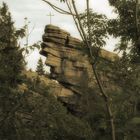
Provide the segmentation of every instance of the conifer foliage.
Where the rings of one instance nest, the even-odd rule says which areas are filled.
[[[23,62],[22,51],[19,47],[18,44],[18,38],[23,36],[23,30],[17,30],[15,29],[13,24],[14,24],[11,18],[11,16],[9,12],[8,13],[8,8],[6,4],[4,2],[2,7],[0,7],[0,83],[3,84],[7,84],[11,86],[15,86],[18,82],[20,79],[20,75],[21,71],[23,68],[24,60]]]
[[[21,71],[23,70],[24,66],[24,60],[22,54],[22,50],[19,48],[18,43],[18,39],[19,37],[23,37],[24,33],[23,29],[17,30],[14,28],[14,24],[11,18],[11,16],[7,6],[4,2],[1,8],[0,6],[0,139],[3,140],[11,140],[16,139],[16,131],[15,129],[13,115],[14,117],[14,111],[16,107],[18,102],[17,95],[16,87],[21,81]]]
[[[44,75],[45,73],[45,72],[42,59],[40,58],[38,61],[38,63],[36,71],[39,75]]]

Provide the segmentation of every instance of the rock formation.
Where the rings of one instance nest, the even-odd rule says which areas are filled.
[[[82,46],[82,41],[78,39],[71,36],[67,31],[63,30],[58,27],[51,25],[47,25],[45,28],[45,32],[43,36],[43,38],[42,49],[40,53],[46,57],[46,65],[51,67],[50,68],[50,77],[53,79],[57,80],[63,88],[62,88],[61,92],[57,92],[57,97],[62,97],[60,98],[63,102],[68,104],[68,99],[72,98],[71,102],[76,102],[80,95],[81,97],[82,92],[89,88],[93,86],[97,86],[96,83],[92,70],[92,66],[90,63],[89,58],[87,54],[84,50]],[[114,61],[119,58],[116,54],[109,52],[105,50],[101,50],[99,56],[107,61]]]
[[[85,134],[91,134],[91,133],[82,120],[79,122],[76,117],[75,123],[72,115],[72,119],[68,119],[69,113],[66,112],[68,111],[72,114],[79,117],[83,116],[83,114],[87,113],[86,109],[89,108],[93,108],[92,103],[89,107],[85,103],[86,108],[79,106],[84,102],[80,102],[82,99],[82,95],[89,91],[93,93],[95,88],[98,89],[94,75],[92,71],[92,67],[88,55],[83,47],[83,43],[78,39],[71,37],[69,33],[55,26],[47,25],[45,28],[45,33],[43,37],[42,49],[40,53],[46,57],[46,65],[50,66],[51,69],[49,78],[46,76],[40,76],[36,73],[31,71],[24,71],[22,74],[24,81],[22,84],[17,87],[16,100],[17,101],[12,102],[15,106],[8,115],[5,122],[6,126],[2,125],[6,128],[8,128],[7,121],[12,120],[14,121],[9,123],[11,128],[11,124],[15,126],[18,139],[28,139],[32,140],[35,139],[39,140],[41,134],[44,140],[44,134],[48,135],[47,134],[50,130],[54,132],[54,134],[63,128],[65,134],[67,131],[70,135],[72,130],[77,132],[72,135],[76,136],[80,133],[81,139],[87,139]],[[104,50],[101,50],[100,57],[107,61],[114,61],[119,58],[114,54]],[[62,104],[56,104],[56,99],[48,98],[48,94],[52,94],[66,106],[67,110],[63,110],[61,110]],[[101,78],[106,81],[110,80],[107,76],[102,74]],[[113,87],[113,83],[108,85],[109,91]],[[5,116],[1,115],[0,121],[5,120]],[[93,96],[90,97],[94,104],[94,100]],[[0,114],[2,114],[3,110],[0,110]],[[70,122],[73,124],[69,126]],[[55,137],[56,140],[60,138]],[[80,130],[81,126],[83,131]],[[47,91],[49,86],[49,92]],[[14,90],[11,92],[14,94]],[[92,111],[96,112],[96,109]],[[68,125],[65,129],[66,124]],[[100,70],[100,75],[102,72]],[[63,113],[65,115],[63,118]],[[10,132],[8,130],[8,135]],[[39,133],[36,135],[37,131]],[[17,96],[18,92],[19,96]],[[62,127],[58,127],[62,125]],[[4,104],[7,105],[7,103]],[[64,123],[61,122],[64,121]]]

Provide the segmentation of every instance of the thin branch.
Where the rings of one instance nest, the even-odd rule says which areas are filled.
[[[30,36],[35,28],[35,23],[28,35],[28,38]]]
[[[84,38],[79,26],[76,20],[76,17],[72,14],[73,19],[78,30],[83,41],[84,41]],[[67,0],[66,2],[67,6],[71,14],[72,12],[73,14],[72,9],[70,3],[69,4]]]
[[[75,2],[76,1],[72,0],[72,3],[74,11],[75,11],[77,20],[78,20],[79,26],[83,35],[87,48],[89,49],[90,55],[92,59],[93,60],[94,60],[94,56],[93,55],[92,50],[89,44],[84,30],[82,26],[78,12],[76,7]]]
[[[112,140],[115,140],[116,139],[115,132],[115,126],[114,121],[113,114],[111,110],[109,98],[105,92],[101,82],[96,71],[96,67],[94,67],[93,63],[92,65],[92,69],[96,79],[98,85],[101,93],[106,104],[107,109],[108,113],[110,119],[111,131]],[[91,59],[94,60],[95,57],[93,55],[91,45],[89,44],[83,28],[81,23],[79,15],[76,7],[75,2],[76,1],[72,0],[72,4],[75,12],[76,13],[76,17],[78,20],[79,25],[84,37],[85,38],[87,47],[89,48],[90,54]]]
[[[139,33],[138,29],[139,31],[138,24],[138,0],[136,0],[136,4],[135,13],[135,18],[136,22],[135,20],[136,24],[136,36],[138,39],[139,35]]]
[[[69,12],[62,9],[58,7],[46,0],[41,0],[43,1],[49,5],[56,11],[62,14],[72,15],[75,16],[73,13],[69,13]]]
[[[89,4],[89,0],[87,0],[87,22],[88,30],[89,42],[90,46],[92,43],[91,39],[92,41],[91,36],[91,32],[90,19],[90,11]]]
[[[139,20],[137,19],[139,19],[138,15],[139,11],[139,0],[136,0],[135,13],[135,17],[136,31],[136,47],[138,50],[140,54],[140,35],[139,24]]]

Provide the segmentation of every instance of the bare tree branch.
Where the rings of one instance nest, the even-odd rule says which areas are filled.
[[[113,114],[111,110],[109,98],[105,92],[99,77],[98,76],[97,72],[96,71],[96,67],[94,67],[93,63],[92,65],[92,69],[94,74],[99,87],[101,93],[104,100],[105,101],[108,113],[110,119],[111,131],[112,140],[115,140],[116,139],[115,132],[115,126],[114,121]],[[92,47],[89,43],[86,36],[80,20],[80,18],[76,7],[75,2],[76,1],[72,0],[72,4],[75,12],[76,13],[76,17],[78,20],[80,28],[86,41],[86,44],[89,49],[90,53],[90,56],[93,61],[96,60],[94,56],[93,55],[92,51]],[[87,12],[89,15],[88,11],[89,13],[89,1],[87,0],[87,6],[88,10],[87,8]],[[89,24],[91,23],[88,23],[88,27],[89,25],[88,29],[90,29],[90,25]],[[90,22],[89,20],[89,16],[87,19],[88,21],[86,22]],[[89,33],[91,32],[89,31],[88,31]]]
[[[82,26],[78,12],[76,7],[75,2],[76,1],[72,0],[72,4],[74,11],[75,11],[77,20],[78,20],[79,26],[83,35],[86,45],[89,50],[90,54],[92,60],[94,60],[94,56],[93,55],[92,50],[87,39],[85,32]]]
[[[90,46],[92,44],[91,41],[92,43],[91,38],[91,30],[90,26],[91,28],[90,23],[90,11],[89,4],[89,0],[87,0],[87,22],[88,30],[89,42]]]
[[[64,14],[76,16],[74,14],[64,10],[58,7],[46,0],[41,0],[43,1],[52,7],[53,9],[61,14]]]
[[[72,14],[73,19],[78,30],[83,41],[85,41],[82,33],[79,26],[77,20],[76,22],[76,17]],[[71,14],[72,12],[73,14],[72,9],[70,2],[66,1],[67,6]]]

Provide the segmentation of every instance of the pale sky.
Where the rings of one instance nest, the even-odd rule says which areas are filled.
[[[22,27],[24,24],[24,18],[27,17],[30,22],[29,27],[29,28],[31,31],[33,27],[35,27],[29,38],[29,44],[32,44],[38,41],[41,41],[44,30],[45,25],[49,24],[50,22],[49,17],[47,16],[50,12],[54,15],[52,18],[52,24],[60,27],[66,30],[71,33],[71,35],[76,37],[78,38],[80,37],[78,32],[73,21],[72,17],[67,15],[62,15],[56,12],[45,3],[41,0],[0,0],[0,4],[3,2],[7,3],[11,13],[14,21],[15,21],[15,26],[18,28]],[[90,0],[90,8],[94,9],[93,10],[93,11],[104,14],[109,18],[111,18],[115,17],[115,14],[111,11],[113,11],[113,8],[109,6],[108,0]],[[35,70],[38,59],[40,56],[38,51],[34,51],[27,59],[28,59],[28,68],[33,68],[31,69]],[[114,47],[118,40],[111,38],[107,41],[106,49],[112,51],[113,51]],[[79,11],[79,12],[83,12],[86,7],[85,6],[85,0],[76,0],[76,3],[78,7]],[[59,2],[59,0],[50,0],[50,1],[58,6],[63,8],[63,9],[67,10],[67,9],[66,5]]]

